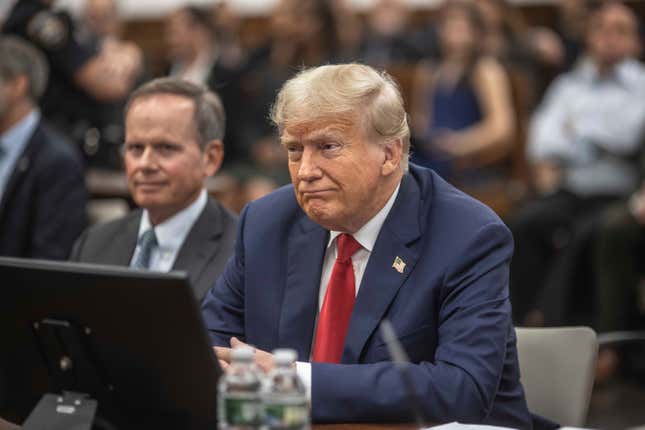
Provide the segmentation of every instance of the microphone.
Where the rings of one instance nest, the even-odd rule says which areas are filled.
[[[416,423],[419,428],[426,428],[425,414],[423,412],[420,399],[415,389],[413,379],[408,370],[410,363],[409,359],[403,347],[399,341],[395,331],[389,320],[385,319],[380,323],[380,331],[388,350],[390,357],[401,377],[410,403],[410,407],[414,415]]]

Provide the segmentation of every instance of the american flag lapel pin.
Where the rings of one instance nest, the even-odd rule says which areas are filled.
[[[400,273],[404,273],[403,272],[405,268],[406,264],[398,255],[394,260],[392,267]]]

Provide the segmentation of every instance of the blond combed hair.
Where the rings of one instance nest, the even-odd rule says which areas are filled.
[[[378,143],[384,145],[400,139],[403,146],[403,153],[401,163],[402,169],[407,170],[410,144],[410,131],[402,97],[397,85],[390,75],[383,71],[380,72],[367,65],[352,63],[350,64],[327,65],[305,69],[286,82],[282,87],[271,110],[271,118],[280,132],[291,125],[321,120],[345,119],[358,114],[368,135]]]

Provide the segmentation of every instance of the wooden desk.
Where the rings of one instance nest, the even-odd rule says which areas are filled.
[[[372,423],[362,423],[360,424],[317,424],[312,426],[312,430],[383,430],[387,429],[396,430],[418,430],[418,425],[407,423],[374,424]]]
[[[324,424],[312,425],[312,430],[383,430],[387,429],[400,430],[416,430],[417,426],[413,424]],[[19,427],[0,418],[0,430],[19,430]]]

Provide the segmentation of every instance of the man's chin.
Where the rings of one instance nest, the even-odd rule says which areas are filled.
[[[149,193],[138,193],[133,199],[136,205],[144,209],[152,210],[162,208],[168,205],[164,201],[157,196]]]
[[[314,207],[309,207],[304,210],[309,219],[310,219],[317,224],[328,230],[333,230],[338,231],[342,230],[340,221],[337,216],[335,216],[328,210],[324,210],[328,208]]]

